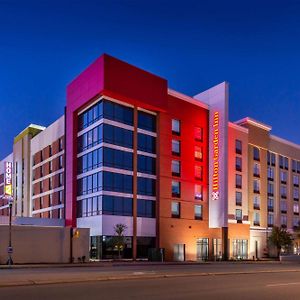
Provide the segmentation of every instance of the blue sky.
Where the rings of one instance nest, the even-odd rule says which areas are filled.
[[[300,1],[163,1],[132,1],[50,0],[30,1],[0,0],[0,159],[10,153],[13,137],[31,123],[47,126],[63,114],[65,102],[65,87],[75,76],[100,55],[105,52],[168,79],[171,88],[190,95],[194,95],[224,80],[230,82],[230,120],[236,120],[246,116],[250,116],[273,126],[273,133],[300,144],[300,128],[299,124],[300,108],[300,23]]]

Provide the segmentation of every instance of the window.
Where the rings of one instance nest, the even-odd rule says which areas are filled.
[[[201,180],[203,179],[203,170],[202,166],[195,166],[195,178]]]
[[[52,169],[52,161],[53,160],[49,161],[49,172],[50,174],[53,170]]]
[[[273,181],[274,179],[274,168],[272,167],[268,167],[267,170],[268,180],[269,180]]]
[[[287,198],[287,187],[282,185],[280,187],[280,192],[281,198]]]
[[[268,150],[267,155],[267,161],[269,166],[275,166],[276,164],[276,157],[275,153],[269,152]]]
[[[172,181],[172,197],[175,197],[180,198],[181,190],[180,182],[176,181]]]
[[[133,154],[130,152],[118,150],[110,148],[104,147],[103,150],[103,165],[109,167],[122,169],[129,170],[133,170]],[[98,165],[98,156],[96,152],[95,151],[95,156],[91,151],[88,155],[90,156],[89,160],[90,162],[90,166],[89,170],[93,168],[93,162],[96,162],[96,165]],[[96,151],[100,149],[95,150]]]
[[[260,196],[258,195],[254,195],[253,201],[253,205],[254,209],[260,209]]]
[[[292,160],[292,171],[295,172],[300,173],[300,161]]]
[[[257,161],[261,160],[260,159],[260,152],[259,148],[255,147],[253,147],[253,159]]]
[[[242,171],[242,158],[240,157],[236,157],[236,161],[235,165],[236,171]]]
[[[279,165],[281,169],[285,169],[288,170],[288,158],[283,156],[279,155]]]
[[[180,203],[178,202],[172,201],[172,202],[171,206],[172,218],[180,218]]]
[[[203,157],[203,154],[202,147],[198,146],[195,146],[195,153],[194,151],[195,155],[195,159],[199,161],[202,161]]]
[[[138,177],[137,182],[137,191],[139,195],[155,196],[156,194],[156,181],[155,179],[140,177]]]
[[[156,138],[149,135],[141,134],[143,133],[138,133],[138,150],[151,153],[156,153]]]
[[[58,204],[62,204],[63,202],[63,191],[59,191],[58,194]]]
[[[63,149],[63,138],[60,138],[59,141],[59,151],[62,151]]]
[[[274,208],[274,199],[270,197],[268,197],[268,211],[269,211],[273,212]]]
[[[199,127],[195,127],[194,134],[195,140],[198,141],[203,141],[203,128]]]
[[[274,194],[274,184],[269,182],[268,183],[267,187],[268,193],[269,196],[273,196]]]
[[[156,132],[156,116],[152,114],[147,113],[142,111],[139,111],[138,114],[138,128],[140,128],[148,131],[155,132]]]
[[[150,200],[138,199],[137,202],[137,216],[140,217],[151,218],[155,218],[155,201]]]
[[[137,163],[138,172],[149,174],[151,174],[155,175],[156,173],[156,159],[151,157],[142,155],[138,155],[138,165]],[[132,157],[132,154],[131,155]]]
[[[60,169],[63,168],[63,157],[61,154],[59,157],[59,167]]]
[[[253,182],[253,192],[256,193],[260,193],[260,181],[255,179]]]
[[[237,191],[236,192],[236,204],[237,206],[241,206],[242,204],[242,193]]]
[[[286,213],[287,211],[287,201],[285,200],[280,200],[280,207],[281,213]]]
[[[280,216],[281,226],[282,228],[286,228],[287,226],[287,216],[286,215],[282,215]]]
[[[195,187],[195,199],[198,200],[203,200],[203,189],[202,185],[196,184]]]
[[[103,174],[103,190],[108,191],[131,193],[133,192],[133,177],[129,175],[127,175],[104,171]],[[98,175],[98,181],[97,179],[98,185],[97,184],[98,190],[101,189],[101,173],[103,172],[99,172]],[[138,178],[138,192],[144,188],[144,185],[140,182],[140,178]]]
[[[176,160],[172,160],[172,168],[171,166],[172,171],[172,175],[175,176],[180,176],[180,170],[181,166],[180,165],[180,161]]]
[[[44,192],[43,191],[43,180],[41,180],[40,183],[40,193]]]
[[[299,175],[293,175],[293,185],[295,186],[299,186]]]
[[[121,146],[129,148],[133,148],[133,131],[118,127],[113,126],[108,124],[103,124],[98,127],[98,139],[97,143],[101,142],[105,142],[119,146]],[[141,150],[148,147],[148,142],[152,142],[148,140],[145,141],[144,135],[140,136],[140,134],[138,134],[138,143],[143,144],[145,144],[138,150]],[[102,139],[102,135],[103,133],[103,137]],[[154,144],[155,146],[155,141]]]
[[[197,220],[202,220],[203,218],[203,214],[202,216],[203,212],[203,208],[202,205],[196,205],[194,206],[195,218]]]
[[[172,154],[178,156],[180,156],[180,141],[178,140],[174,140],[173,138],[172,143]]]
[[[40,166],[40,177],[41,177],[45,176],[43,174],[43,166]]]
[[[281,170],[280,173],[280,177],[281,183],[286,183],[287,181],[287,172]]]
[[[299,189],[298,188],[294,188],[293,191],[293,199],[297,201],[299,201]]]
[[[254,213],[253,225],[256,226],[260,226],[260,214],[257,212]]]
[[[242,141],[238,140],[235,140],[235,152],[238,154],[242,154]]]
[[[63,174],[61,173],[59,173],[59,186],[60,188],[63,184]]]
[[[274,223],[274,215],[270,213],[269,212],[267,216],[268,222],[268,227],[273,227]]]
[[[294,203],[293,206],[293,213],[295,214],[299,214],[299,204],[298,203]]]
[[[172,119],[172,133],[175,135],[180,135],[181,130],[180,121],[175,119]]]
[[[133,214],[133,202],[132,198],[119,197],[113,196],[108,196],[104,195],[106,196],[102,196],[102,213],[105,215],[115,215],[128,216],[132,216]]]
[[[299,226],[299,217],[294,217],[293,220],[293,226],[294,228],[298,228]]]
[[[242,223],[242,209],[236,209],[235,212],[235,217],[238,223]]]
[[[254,163],[253,168],[253,175],[256,177],[260,177],[260,165],[258,163]]]
[[[103,117],[107,119],[112,120],[129,125],[133,125],[133,109],[129,107],[116,103],[107,100],[103,100]]]
[[[53,189],[52,188],[52,177],[50,177],[49,180],[49,190]]]
[[[235,175],[236,183],[236,188],[242,188],[242,176],[238,174]]]

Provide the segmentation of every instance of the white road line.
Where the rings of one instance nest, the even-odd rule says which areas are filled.
[[[300,282],[293,282],[289,283],[285,283],[271,284],[265,286],[267,287],[278,287],[283,286],[296,285],[300,285]]]

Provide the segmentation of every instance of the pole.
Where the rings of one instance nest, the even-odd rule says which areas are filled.
[[[12,223],[12,199],[9,199],[9,237],[8,254],[8,260],[7,264],[10,266],[13,265],[12,254]]]

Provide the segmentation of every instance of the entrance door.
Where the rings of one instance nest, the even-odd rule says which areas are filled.
[[[174,261],[185,261],[185,244],[175,244],[174,247]]]
[[[208,242],[208,238],[198,238],[197,241],[197,260],[199,261],[208,260],[209,252]]]
[[[213,242],[213,252],[214,260],[222,260],[222,239],[215,239],[214,237]]]

